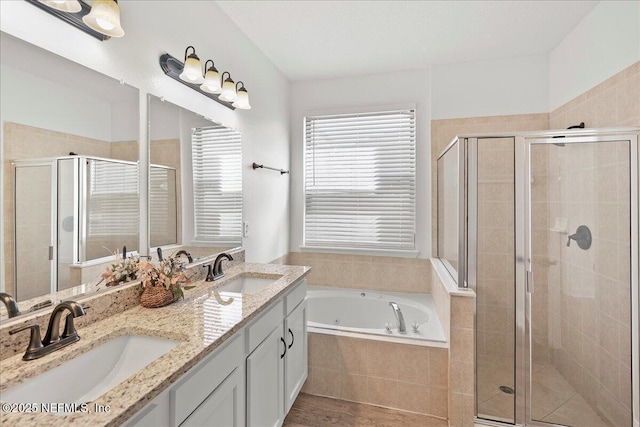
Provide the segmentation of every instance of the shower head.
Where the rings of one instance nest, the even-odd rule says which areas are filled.
[[[574,125],[567,128],[568,130],[573,129],[584,129],[585,127],[585,123],[581,121],[579,125]],[[560,147],[564,147],[566,145],[563,143],[554,143],[552,144]],[[566,136],[555,136],[552,138],[563,138]]]

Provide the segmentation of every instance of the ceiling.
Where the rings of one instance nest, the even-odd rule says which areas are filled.
[[[217,1],[224,11],[267,57],[292,81],[300,81],[423,68],[433,65],[547,54],[595,7],[598,1],[295,1],[234,1]]]

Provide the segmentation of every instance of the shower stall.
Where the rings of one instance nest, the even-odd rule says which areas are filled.
[[[560,131],[458,136],[437,159],[438,193],[438,255],[459,287],[471,287],[476,293],[475,328],[475,420],[490,425],[536,425],[638,427],[640,421],[638,370],[639,339],[638,238],[638,128],[620,129]]]

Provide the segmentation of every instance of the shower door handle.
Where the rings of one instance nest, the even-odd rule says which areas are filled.
[[[534,292],[534,284],[532,271],[527,271],[526,274],[526,283],[525,288],[526,286],[526,292],[533,294]]]

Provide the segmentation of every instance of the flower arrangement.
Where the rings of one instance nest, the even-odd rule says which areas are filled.
[[[106,286],[115,286],[125,282],[137,279],[139,274],[139,257],[133,256],[126,258],[119,258],[118,253],[114,254],[115,260],[100,276],[104,280],[106,281]]]
[[[169,290],[173,293],[173,302],[184,296],[183,289],[190,289],[195,286],[185,286],[192,282],[190,278],[186,273],[185,269],[181,263],[173,257],[169,257],[157,263],[153,263],[145,260],[139,261],[138,265],[141,272],[143,293],[148,288],[162,288]]]

